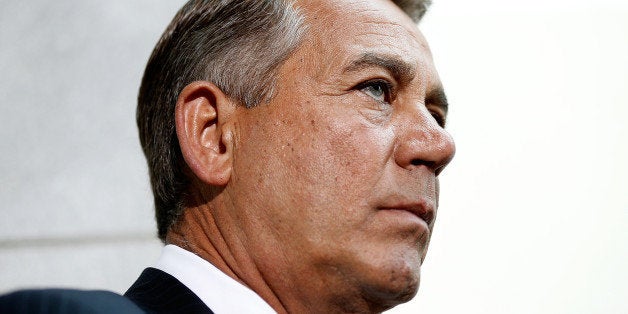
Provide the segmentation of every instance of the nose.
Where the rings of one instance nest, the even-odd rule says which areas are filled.
[[[404,115],[401,122],[397,125],[397,142],[394,153],[394,157],[397,164],[401,167],[409,170],[420,167],[427,167],[437,175],[443,170],[452,159],[455,153],[455,144],[450,134],[441,126],[436,121],[431,115],[425,106],[416,106]]]

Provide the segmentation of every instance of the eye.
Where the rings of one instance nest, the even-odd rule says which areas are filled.
[[[389,82],[382,80],[373,80],[375,81],[370,81],[359,84],[354,88],[364,93],[378,102],[383,103],[391,103],[391,94],[392,86]]]
[[[445,127],[446,121],[446,117],[438,111],[430,110],[430,113],[437,123],[443,128]]]

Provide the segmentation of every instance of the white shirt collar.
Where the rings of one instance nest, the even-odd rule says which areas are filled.
[[[166,245],[163,249],[160,257],[157,262],[153,267],[163,271],[175,277],[201,299],[211,310],[217,314],[238,313],[276,313],[266,302],[253,291],[222,272],[212,264],[191,252],[174,245]]]

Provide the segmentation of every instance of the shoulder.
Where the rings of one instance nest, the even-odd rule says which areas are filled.
[[[69,289],[39,289],[35,290],[21,290],[5,295],[0,296],[0,313],[14,313],[18,314],[27,313],[52,313],[56,314],[71,313],[126,313],[131,314],[144,313],[141,309],[128,299],[118,294],[107,291],[89,291]]]

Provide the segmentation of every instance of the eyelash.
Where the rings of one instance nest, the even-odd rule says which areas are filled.
[[[361,83],[354,87],[354,89],[361,91],[367,88],[372,87],[378,87],[382,88],[384,95],[384,103],[391,104],[393,97],[393,85],[389,82],[385,80],[381,79],[376,79]]]
[[[444,128],[446,123],[446,119],[443,115],[438,112],[436,112],[431,110],[429,111],[432,116],[439,125],[440,127]]]

